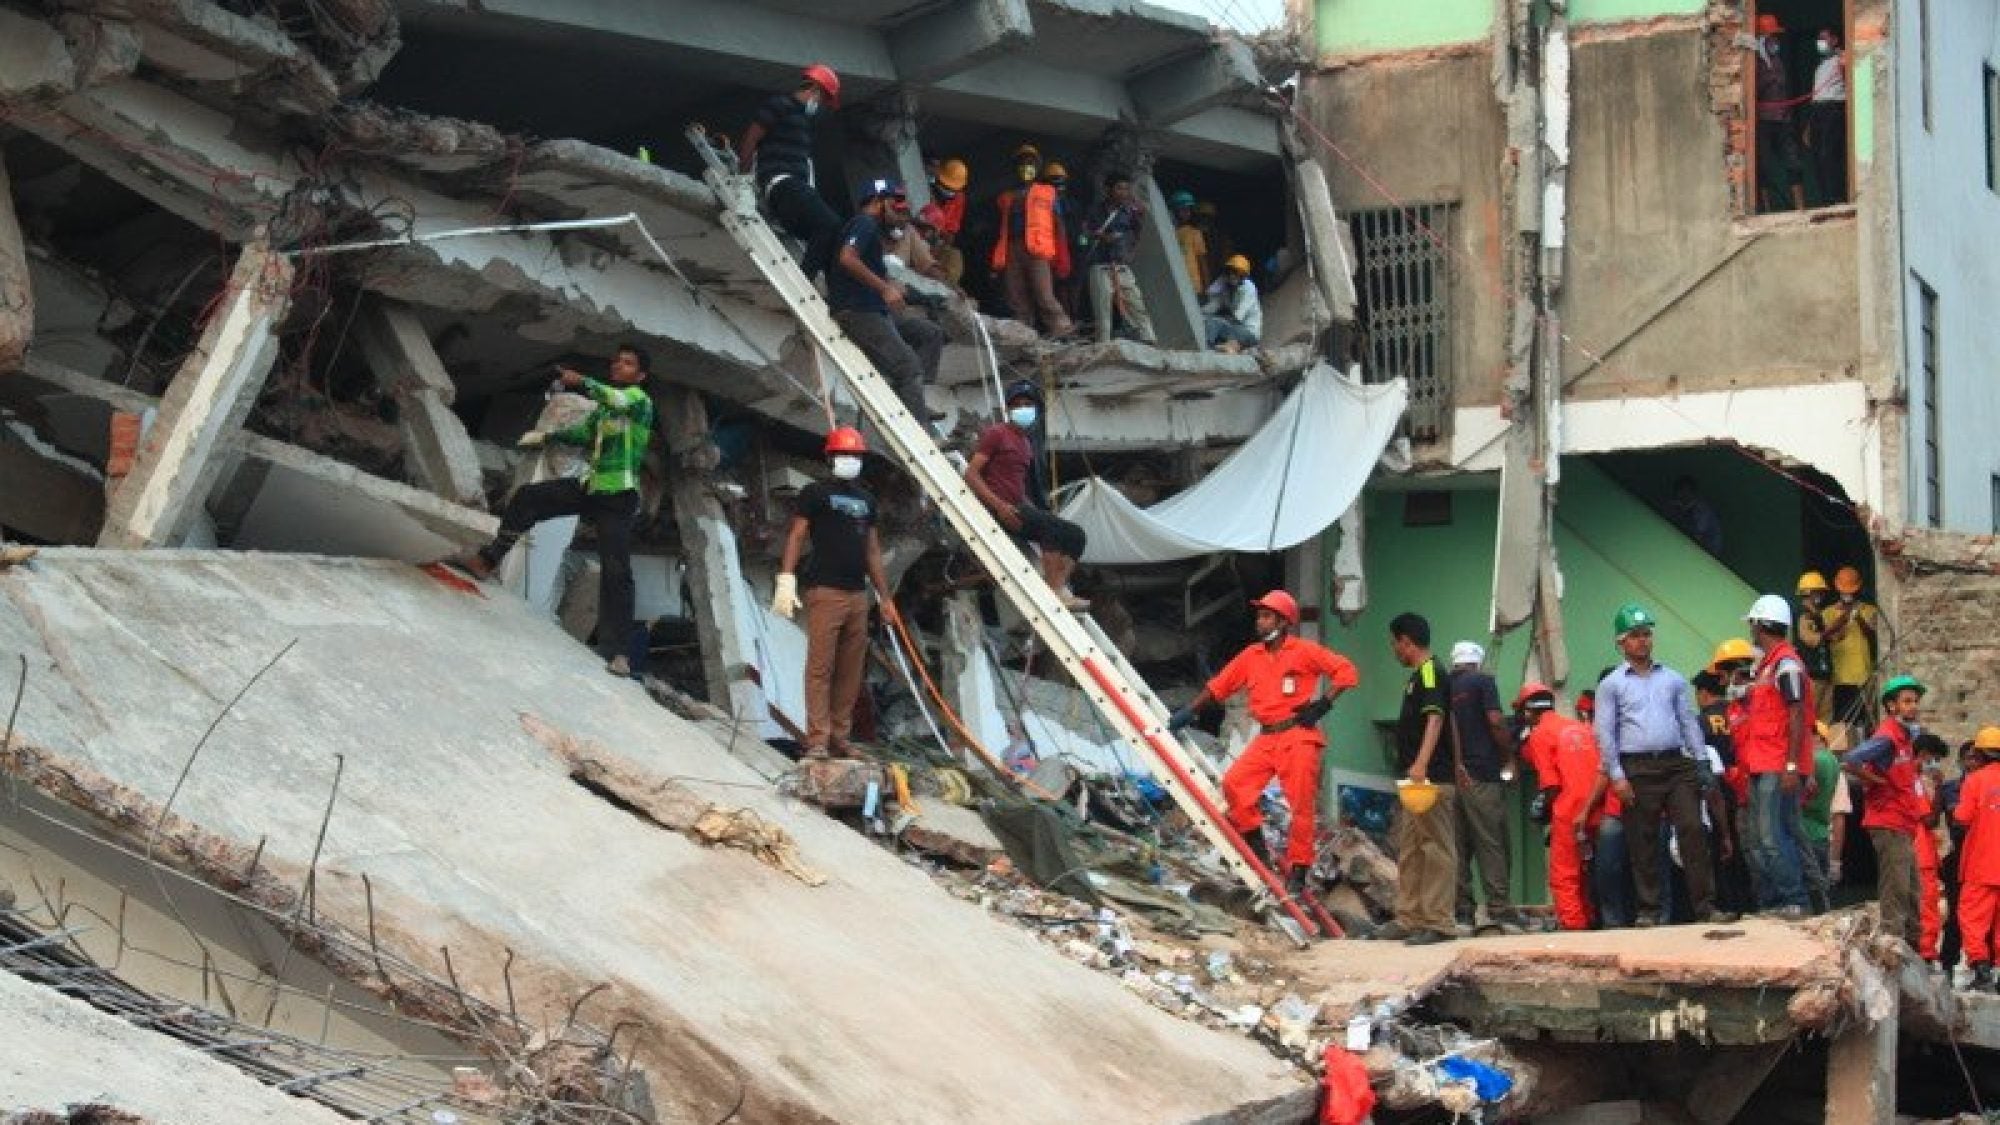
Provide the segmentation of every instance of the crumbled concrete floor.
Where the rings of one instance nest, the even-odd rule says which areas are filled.
[[[229,1122],[233,1125],[337,1125],[348,1120],[316,1104],[272,1089],[232,1067],[162,1035],[139,1028],[57,992],[0,971],[0,1028],[5,1028],[6,1049],[0,1051],[0,1117],[30,1108],[60,1114],[73,1104],[101,1103],[162,1123]]]
[[[218,725],[174,803],[174,814],[247,850],[263,837],[265,869],[300,882],[317,837],[338,753],[346,764],[318,869],[318,914],[357,934],[368,929],[359,875],[370,876],[385,945],[444,976],[439,947],[450,946],[457,974],[481,999],[503,1004],[501,966],[510,948],[523,1017],[554,1020],[591,985],[609,983],[582,1015],[603,1029],[624,1020],[664,1120],[718,1120],[740,1103],[740,1120],[855,1121],[1189,1120],[1298,1089],[1297,1072],[1255,1044],[1178,1020],[938,890],[924,875],[836,822],[779,795],[700,730],[653,704],[638,685],[607,677],[594,657],[509,596],[470,596],[397,564],[290,556],[53,550],[0,576],[0,652],[27,652],[31,669],[17,737],[41,753],[135,789],[142,803],[164,801],[202,732],[251,676],[291,640],[299,642]],[[831,878],[814,888],[740,850],[709,847],[645,821],[570,780],[568,766],[522,726],[529,714],[661,785],[670,780],[722,805],[747,808],[789,833],[803,863]]]

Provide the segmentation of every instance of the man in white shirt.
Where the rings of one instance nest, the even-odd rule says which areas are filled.
[[[1848,86],[1845,57],[1839,31],[1829,28],[1819,32],[1817,43],[1819,59],[1805,115],[1804,142],[1807,152],[1809,186],[1814,207],[1847,202],[1848,140]]]

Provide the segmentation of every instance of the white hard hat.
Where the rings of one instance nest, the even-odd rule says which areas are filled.
[[[1459,641],[1453,645],[1450,655],[1451,666],[1477,666],[1483,664],[1485,653],[1481,646],[1471,641]]]
[[[1766,594],[1757,598],[1744,618],[1745,622],[1769,622],[1780,626],[1788,631],[1792,624],[1792,609],[1788,600],[1780,595]]]

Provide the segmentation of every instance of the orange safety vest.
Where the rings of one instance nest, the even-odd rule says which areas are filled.
[[[1061,246],[1055,209],[1056,191],[1052,185],[1037,183],[1026,188],[1025,243],[1029,254],[1036,259],[1052,260],[1058,257]],[[1011,210],[1022,194],[1019,188],[1002,192],[997,201],[1000,213],[1000,231],[991,256],[991,270],[998,271],[1005,269],[1010,238]]]

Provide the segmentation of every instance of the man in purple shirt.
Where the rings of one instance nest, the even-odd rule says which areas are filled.
[[[1629,603],[1618,610],[1613,624],[1625,663],[1606,675],[1596,689],[1595,732],[1605,764],[1600,786],[1614,791],[1624,808],[1636,894],[1636,925],[1643,928],[1659,923],[1664,879],[1659,838],[1663,811],[1674,825],[1694,919],[1706,923],[1732,920],[1715,909],[1713,875],[1700,811],[1701,790],[1714,783],[1689,686],[1682,676],[1652,660],[1654,620],[1642,606]]]

